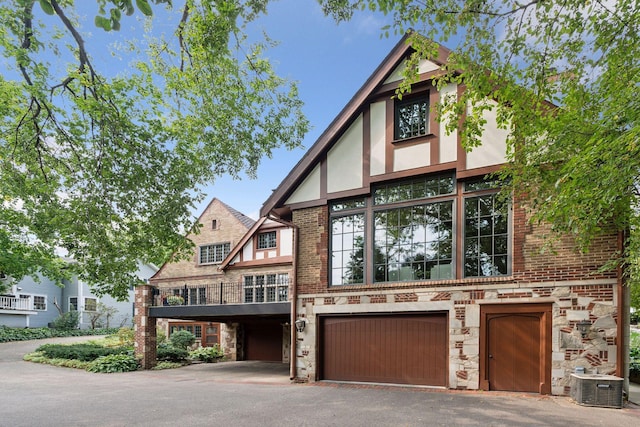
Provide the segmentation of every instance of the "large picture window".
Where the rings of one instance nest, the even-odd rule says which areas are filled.
[[[374,212],[375,231],[374,260],[375,282],[422,280],[437,279],[450,279],[453,274],[453,201],[445,201],[414,206],[410,206]]]
[[[510,272],[509,206],[498,201],[496,182],[478,180],[457,185],[453,173],[446,173],[375,186],[370,197],[346,200],[330,204],[330,282],[331,286],[359,284],[453,279],[457,278],[504,275]]]

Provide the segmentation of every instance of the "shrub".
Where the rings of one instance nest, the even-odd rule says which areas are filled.
[[[153,370],[157,370],[172,369],[177,368],[183,366],[183,364],[178,362],[174,362],[162,361],[163,362],[159,362],[156,366],[151,369]]]
[[[183,305],[184,303],[184,298],[180,296],[177,296],[171,295],[166,297],[166,301],[168,305]]]
[[[181,330],[183,331],[178,331],[173,333],[170,337],[170,341],[172,346],[178,348],[186,350],[189,346],[193,345],[196,339],[194,334],[185,330]]]
[[[165,343],[167,339],[166,335],[163,329],[159,327],[156,328],[156,333],[157,345],[160,345]]]
[[[59,316],[54,320],[52,325],[54,329],[69,330],[78,328],[79,312],[74,310],[64,313]]]
[[[117,329],[113,328],[109,329],[97,329],[93,330],[87,329],[80,330],[80,329],[63,330],[59,329],[43,328],[17,328],[2,326],[0,326],[0,342],[4,342],[21,341],[57,337],[79,336],[100,335],[109,335],[117,332]]]
[[[161,361],[180,362],[185,361],[188,357],[188,352],[186,349],[176,348],[172,346],[162,345],[157,348],[157,360]]]
[[[118,330],[117,335],[121,346],[133,346],[135,338],[135,331],[130,327],[122,327]]]
[[[224,357],[223,352],[217,344],[212,347],[201,347],[190,352],[189,353],[189,357],[193,359],[199,360],[208,363],[213,363],[218,361]]]
[[[112,354],[110,355],[102,356],[94,360],[86,369],[88,372],[103,373],[130,372],[138,369],[139,367],[138,362],[133,355],[125,354]]]
[[[46,344],[41,346],[36,349],[37,352],[41,352],[45,357],[52,359],[70,359],[84,361],[93,361],[99,357],[114,354],[120,354],[127,353],[129,350],[123,347],[110,348],[101,346],[101,345],[89,343],[79,343],[77,344],[66,345],[56,344]]]

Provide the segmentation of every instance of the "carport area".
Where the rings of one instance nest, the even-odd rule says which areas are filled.
[[[209,381],[231,383],[281,384],[290,384],[290,378],[289,365],[285,363],[275,362],[249,361],[227,361],[229,362],[209,363],[197,363],[177,369],[164,371],[167,375],[186,376],[193,377],[195,374],[200,380]]]

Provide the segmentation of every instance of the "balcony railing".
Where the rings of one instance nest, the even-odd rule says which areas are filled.
[[[218,283],[202,285],[185,285],[181,287],[164,288],[159,289],[154,300],[154,306],[160,306],[187,305],[185,306],[202,305],[245,304],[283,302],[288,301],[289,283],[285,281],[280,281],[276,283]]]
[[[30,311],[33,310],[33,305],[32,298],[21,298],[9,296],[0,296],[0,310],[26,310]]]

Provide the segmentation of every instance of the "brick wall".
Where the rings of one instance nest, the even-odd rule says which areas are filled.
[[[554,235],[549,224],[529,224],[525,210],[517,207],[514,211],[513,226],[514,230],[513,249],[513,276],[516,281],[527,282],[539,282],[553,280],[603,279],[616,277],[616,271],[598,272],[599,268],[612,258],[617,250],[617,236],[613,234],[607,234],[594,238],[591,246],[586,253],[582,253],[578,250],[572,237],[567,235],[554,238],[552,248],[545,248],[546,238]]]
[[[293,222],[299,227],[297,270],[297,280],[298,292],[305,293],[321,292],[327,289],[328,249],[328,210],[327,206],[297,210],[293,212]]]
[[[150,369],[156,365],[157,348],[156,323],[156,319],[149,317],[149,307],[151,307],[153,298],[153,286],[143,285],[135,288],[135,311],[134,315],[135,331],[135,338],[134,349],[136,356],[139,360],[143,369]]]
[[[234,217],[220,201],[214,200],[202,214],[199,221],[203,224],[199,234],[191,233],[188,236],[195,246],[190,258],[176,262],[166,263],[150,282],[158,285],[171,282],[165,281],[166,279],[205,276],[209,277],[222,274],[218,271],[218,265],[198,265],[199,259],[198,246],[203,245],[229,242],[232,249],[249,230]],[[215,218],[218,229],[212,229],[212,222]],[[180,285],[184,284],[183,280]]]

